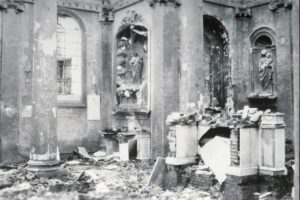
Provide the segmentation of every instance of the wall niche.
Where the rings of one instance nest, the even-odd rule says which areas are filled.
[[[250,38],[251,42],[250,70],[251,78],[251,91],[248,97],[249,102],[250,106],[259,108],[263,110],[268,109],[276,110],[277,91],[276,68],[276,52],[275,32],[267,27],[263,27],[255,31]]]
[[[263,28],[258,30],[251,36],[251,92],[251,96],[255,95],[263,97],[264,96],[271,96],[276,95],[276,49],[274,37],[274,31],[267,28]]]
[[[148,105],[149,104],[148,99],[148,75],[149,71],[148,60],[148,32],[147,28],[142,25],[136,23],[141,17],[134,12],[130,12],[128,16],[122,20],[122,24],[117,35],[116,41],[117,41],[116,45],[115,74],[116,102],[117,106],[116,110],[123,112],[145,112],[149,110]]]

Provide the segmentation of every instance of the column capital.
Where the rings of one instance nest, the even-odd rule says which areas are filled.
[[[235,7],[235,17],[238,18],[248,18],[252,17],[252,12],[250,7]]]
[[[112,5],[110,1],[108,0],[102,0],[102,7],[100,12],[99,13],[99,21],[103,23],[104,24],[108,24],[113,22],[114,20],[114,10]]]
[[[0,3],[0,10],[4,10],[5,11],[10,8],[15,9],[15,10],[17,14],[23,12],[24,10],[24,4],[18,1],[12,0],[5,0],[1,2]]]
[[[149,4],[151,7],[155,7],[155,6],[157,3],[165,5],[172,4],[174,4],[176,7],[181,5],[181,1],[179,0],[150,0],[149,3]]]
[[[292,0],[271,0],[269,4],[269,9],[274,12],[275,12],[281,8],[290,9],[292,8]]]

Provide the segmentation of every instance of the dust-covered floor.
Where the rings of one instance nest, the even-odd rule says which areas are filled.
[[[0,169],[0,199],[18,200],[25,199],[33,200],[38,199],[72,200],[81,199],[93,200],[100,199],[177,199],[219,199],[220,195],[215,196],[211,192],[200,191],[199,189],[189,186],[186,188],[178,187],[172,191],[164,190],[160,187],[154,185],[146,187],[153,165],[133,160],[126,162],[121,162],[116,158],[113,158],[95,162],[79,159],[75,159],[64,162],[61,166],[62,174],[54,178],[37,177],[34,173],[27,172],[26,163],[21,163],[17,165],[10,165]]]

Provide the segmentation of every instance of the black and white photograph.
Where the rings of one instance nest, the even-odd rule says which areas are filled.
[[[0,200],[299,200],[299,86],[300,70],[299,57],[299,0],[0,0]]]

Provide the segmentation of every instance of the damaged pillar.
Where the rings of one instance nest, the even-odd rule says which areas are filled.
[[[153,31],[153,47],[152,45],[153,52],[151,57],[153,61],[152,66],[153,66],[151,74],[152,83],[152,91],[156,91],[151,94],[152,103],[151,118],[151,157],[154,159],[158,157],[165,157],[168,152],[168,143],[167,136],[169,129],[165,122],[169,114],[179,109],[179,86],[178,81],[179,58],[180,22],[180,17],[178,13],[181,6],[172,1],[161,3],[156,3],[153,7],[153,23],[155,26],[155,31]]]
[[[31,144],[30,160],[28,163],[28,170],[40,173],[57,171],[59,166],[59,154],[57,144],[57,136],[56,129],[57,125],[56,110],[56,38],[57,16],[57,0],[37,0],[34,5],[34,29],[33,64],[32,89],[32,121]]]
[[[205,82],[204,77],[203,54],[203,15],[202,0],[191,0],[186,2],[184,1],[181,6],[181,64],[180,77],[181,75],[180,84],[180,111],[186,111],[198,107],[198,103],[200,100],[200,95],[204,95]]]

